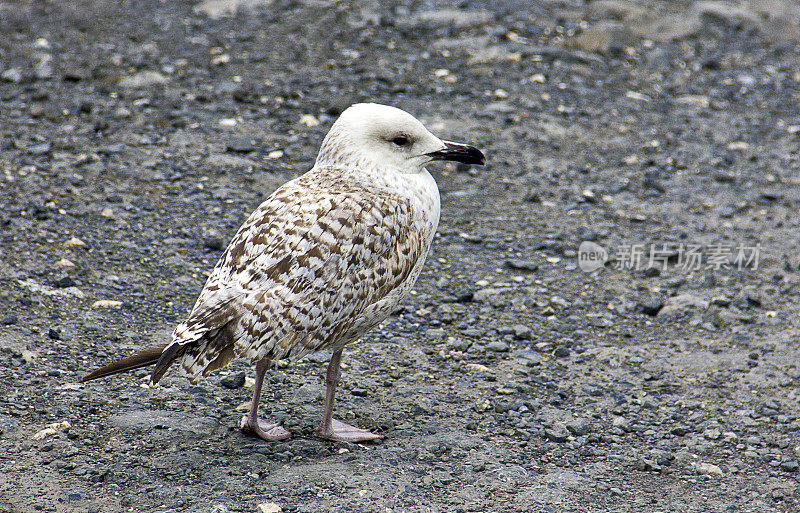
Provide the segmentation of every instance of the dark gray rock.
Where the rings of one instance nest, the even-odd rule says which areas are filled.
[[[522,340],[530,340],[532,337],[532,331],[530,327],[526,325],[521,324],[517,324],[513,326],[513,334],[515,339]]]
[[[509,346],[506,342],[500,341],[493,341],[486,345],[486,349],[490,351],[497,352],[509,352]]]
[[[253,139],[249,137],[238,137],[233,139],[227,143],[226,148],[229,151],[239,153],[248,153],[256,150],[256,146],[257,142]]]
[[[656,316],[663,307],[664,305],[663,301],[659,298],[652,297],[646,300],[639,305],[643,313],[650,316]]]
[[[215,251],[221,251],[224,247],[224,242],[221,237],[212,235],[211,235],[204,238],[203,243],[206,248]]]
[[[504,262],[505,267],[514,270],[518,270],[528,272],[536,272],[539,268],[539,263],[535,261],[531,260],[509,259]]]
[[[532,367],[541,364],[542,360],[542,357],[540,353],[536,351],[527,349],[521,349],[513,352],[512,357],[518,360],[527,366]]]
[[[670,430],[670,432],[674,435],[679,436],[684,436],[692,431],[688,426],[677,426]]]
[[[585,419],[579,418],[566,423],[566,429],[571,433],[576,436],[583,436],[589,434],[591,431],[591,426]]]
[[[553,442],[562,443],[566,442],[569,438],[569,433],[564,425],[558,424],[545,430],[545,435],[546,439]]]
[[[781,463],[780,466],[783,471],[794,473],[800,471],[800,465],[797,460],[789,460]]]
[[[224,387],[230,389],[237,389],[242,387],[245,383],[245,379],[246,373],[243,371],[239,371],[241,372],[232,373],[224,377],[220,380],[220,384]]]
[[[77,282],[69,276],[64,276],[54,281],[53,280],[53,285],[58,288],[65,288],[77,286]]]

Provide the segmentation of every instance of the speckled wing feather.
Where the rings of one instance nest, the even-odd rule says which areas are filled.
[[[435,225],[415,217],[414,199],[356,177],[316,170],[286,184],[274,193],[250,216],[237,233],[210,276],[188,319],[176,328],[172,343],[154,372],[160,377],[172,361],[180,359],[182,373],[194,381],[237,356],[254,360],[292,357],[349,342],[383,320],[395,306],[405,288],[417,280]]]

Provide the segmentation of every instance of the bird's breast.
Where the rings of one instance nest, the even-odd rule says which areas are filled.
[[[403,175],[403,178],[406,183],[407,190],[412,194],[413,203],[415,207],[414,217],[416,222],[421,222],[425,224],[427,229],[425,234],[429,236],[429,244],[438,225],[440,214],[440,197],[438,187],[434,179],[426,169],[419,173]]]

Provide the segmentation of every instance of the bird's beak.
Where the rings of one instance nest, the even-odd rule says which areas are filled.
[[[472,146],[445,141],[444,148],[427,154],[433,160],[452,161],[470,164],[485,165],[485,157],[481,151]]]

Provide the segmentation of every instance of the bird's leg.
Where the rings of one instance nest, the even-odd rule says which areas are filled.
[[[324,411],[322,420],[316,432],[319,436],[328,440],[354,442],[360,442],[371,441],[383,438],[381,435],[371,433],[370,431],[352,426],[332,418],[335,390],[341,376],[340,364],[342,353],[342,349],[337,349],[334,352],[326,373],[326,393],[324,405]]]
[[[252,400],[249,413],[243,416],[241,420],[240,429],[247,434],[252,434],[262,439],[269,441],[278,441],[288,438],[292,435],[278,423],[270,423],[258,418],[258,407],[264,378],[270,363],[270,359],[263,359],[258,362],[256,366],[256,376]]]

